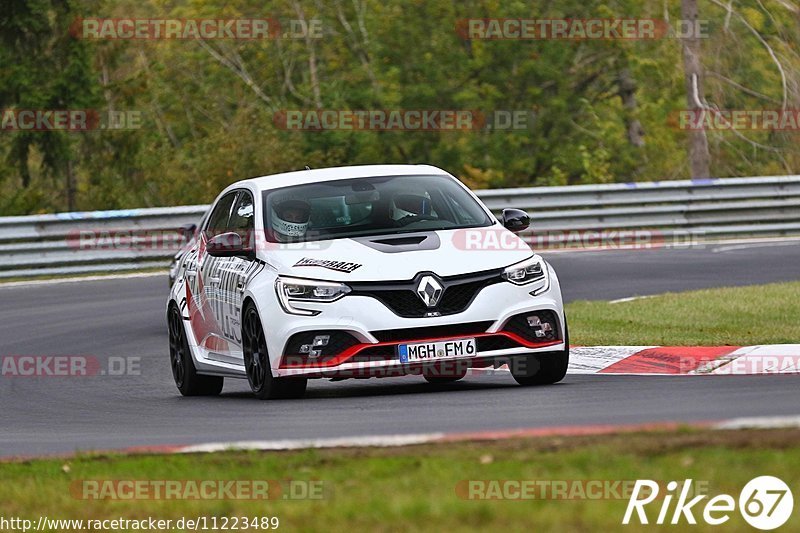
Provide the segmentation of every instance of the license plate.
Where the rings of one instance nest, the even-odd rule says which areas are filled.
[[[475,338],[465,338],[452,340],[433,342],[425,342],[409,344],[402,344],[398,346],[398,351],[400,362],[403,363],[422,362],[459,357],[472,357],[477,354]]]

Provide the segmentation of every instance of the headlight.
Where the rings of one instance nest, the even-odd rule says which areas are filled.
[[[535,284],[534,289],[531,293],[533,295],[543,292],[549,288],[549,274],[548,267],[543,259],[537,255],[520,263],[507,267],[503,272],[502,276],[505,280],[517,285],[524,285]]]
[[[276,293],[283,309],[288,313],[298,315],[312,316],[317,314],[321,311],[310,310],[298,308],[293,305],[294,302],[334,302],[352,290],[346,285],[341,283],[301,279],[302,278],[279,277],[276,282]]]

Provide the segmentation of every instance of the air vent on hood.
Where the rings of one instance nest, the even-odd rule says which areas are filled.
[[[434,250],[440,247],[440,240],[437,234],[433,232],[374,237],[360,237],[352,239],[375,250],[386,253],[395,253],[425,250]]]
[[[411,245],[415,245],[419,244],[423,241],[429,237],[426,236],[414,236],[410,237],[406,237],[392,238],[371,240],[375,243],[389,245],[394,246]]]

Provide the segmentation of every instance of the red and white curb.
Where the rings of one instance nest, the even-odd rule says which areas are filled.
[[[739,375],[794,374],[800,373],[800,344],[778,344],[774,345],[689,347],[677,346],[571,346],[568,374],[675,375]],[[496,369],[475,369],[474,375],[508,371],[507,366]]]
[[[800,344],[785,344],[779,345],[686,347],[664,346],[578,347],[571,351],[571,360],[570,371],[574,373],[630,374],[693,375],[750,375],[792,373],[800,373]]]

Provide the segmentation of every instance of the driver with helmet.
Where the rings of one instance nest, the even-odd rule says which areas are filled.
[[[391,214],[392,220],[398,225],[403,225],[422,217],[428,218],[432,216],[431,200],[427,196],[415,194],[398,194],[392,199]]]
[[[271,221],[272,233],[279,242],[288,242],[302,240],[306,234],[310,219],[311,207],[309,203],[303,200],[297,199],[290,199],[278,202],[273,205],[271,215]]]

